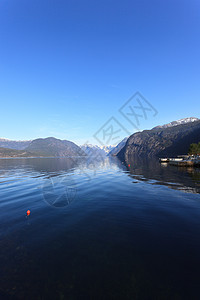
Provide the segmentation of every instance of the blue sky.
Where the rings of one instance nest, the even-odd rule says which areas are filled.
[[[78,0],[59,0],[55,1],[47,0],[0,0],[0,99],[1,103],[0,136],[12,139],[30,139],[41,137],[54,136],[58,138],[71,140],[79,144],[87,142],[98,143],[93,136],[112,116],[131,133],[137,129],[120,114],[119,109],[136,91],[140,92],[158,112],[156,116],[148,115],[147,119],[140,118],[139,130],[148,129],[177,119],[193,116],[200,117],[199,103],[200,95],[200,2],[196,0],[185,1],[181,0],[158,1],[154,0],[123,1],[105,0],[100,1]]]

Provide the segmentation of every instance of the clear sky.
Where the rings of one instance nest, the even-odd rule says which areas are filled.
[[[125,0],[121,1],[107,0],[96,1],[82,0],[0,0],[0,102],[1,107],[0,130],[0,137],[5,137],[11,139],[30,139],[41,137],[54,136],[58,138],[71,140],[79,144],[87,142],[92,143],[97,143],[93,136],[112,116],[117,120],[131,133],[137,129],[119,112],[120,107],[138,90],[158,112],[140,120],[139,129],[149,129],[156,125],[191,116],[200,117],[199,103],[200,97],[200,0],[194,0],[137,0]]]

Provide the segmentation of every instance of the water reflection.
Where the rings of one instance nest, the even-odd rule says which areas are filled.
[[[154,158],[149,159],[145,157],[133,157],[124,163],[130,172],[130,176],[135,180],[140,181],[146,181],[151,184],[168,186],[170,188],[180,190],[187,192],[196,193],[200,193],[200,169],[196,168],[190,168],[171,166],[165,163],[159,163],[158,159]]]
[[[92,156],[90,157],[83,157],[61,158],[44,158],[10,159],[0,159],[0,176],[2,177],[12,173],[21,172],[29,172],[37,177],[38,176],[42,176],[46,175],[51,176],[55,176],[66,173],[82,172],[86,174],[93,173],[94,176],[98,170],[106,169],[110,168],[115,169],[121,168],[120,169],[125,170],[125,166],[123,166],[121,162],[115,157],[105,157],[107,158],[99,157]]]
[[[57,158],[45,158],[23,159],[0,159],[0,178],[6,178],[8,175],[11,181],[12,175],[15,177],[22,177],[31,175],[32,178],[43,178],[45,177],[50,180],[57,176],[74,175],[83,176],[86,180],[90,180],[96,176],[100,172],[109,170],[116,171],[120,170],[121,171],[134,179],[133,183],[144,181],[154,185],[164,185],[171,188],[193,193],[200,193],[200,169],[196,168],[188,168],[171,166],[165,163],[159,163],[158,159],[154,158],[140,157],[133,157],[123,163],[116,157],[94,157],[89,157]]]

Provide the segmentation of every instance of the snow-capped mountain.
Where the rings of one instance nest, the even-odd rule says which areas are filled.
[[[156,129],[161,128],[166,128],[175,126],[188,123],[192,122],[199,121],[200,119],[199,119],[195,117],[190,117],[188,118],[184,118],[179,120],[173,121],[167,124],[157,126],[152,129]]]
[[[101,149],[105,151],[105,153],[109,154],[108,153],[116,146],[111,145],[109,146],[100,146]]]
[[[85,145],[81,145],[80,147],[87,155],[94,156],[98,155],[105,156],[115,147],[113,146],[101,146],[89,144],[83,144]]]

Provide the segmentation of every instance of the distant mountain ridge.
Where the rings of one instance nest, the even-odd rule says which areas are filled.
[[[87,155],[92,156],[99,156],[99,155],[103,156],[107,156],[114,147],[115,146],[101,146],[89,144],[83,144],[85,145],[81,145],[80,147]]]
[[[0,147],[0,157],[59,157],[80,156],[86,156],[86,155],[81,149],[81,148],[74,143],[66,140],[63,140],[57,139],[53,137],[48,137],[50,138],[46,138],[42,139],[43,138],[36,139],[32,141],[28,141],[28,146],[26,147],[22,150],[3,147]],[[19,144],[15,144],[15,146],[19,148]],[[11,145],[14,146],[14,144]]]
[[[137,155],[142,156],[174,156],[187,154],[191,143],[196,143],[200,141],[200,120],[197,120],[189,122],[184,122],[184,120],[182,124],[172,126],[156,127],[150,130],[145,130],[141,132],[137,132],[131,135],[128,139],[125,146],[121,150],[117,155],[120,159],[125,160],[132,156]],[[174,122],[170,122],[174,124]]]
[[[0,138],[0,147],[4,147],[6,148],[20,150],[24,150],[32,141],[33,140],[19,141],[11,140],[3,138]]]
[[[11,140],[4,138],[0,138],[0,147],[7,148],[7,149],[24,150],[34,141],[39,139],[31,140],[26,140],[22,141],[18,140]],[[85,144],[80,146],[79,147],[87,154],[94,155],[98,154],[97,153],[102,155],[106,155],[116,146],[109,145],[111,146],[101,146],[89,144]]]
[[[41,138],[33,140],[26,149],[26,151],[32,152],[42,156],[64,157],[69,156],[84,156],[86,155],[79,146],[78,146],[74,143],[70,141],[57,139],[53,137],[49,137],[43,139]]]

